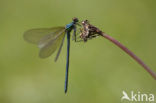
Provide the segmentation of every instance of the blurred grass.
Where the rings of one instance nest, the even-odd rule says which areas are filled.
[[[128,92],[133,91],[139,91],[145,93],[152,93],[156,95],[156,83],[154,79],[139,65],[126,54],[124,53],[117,47],[108,41],[102,38],[94,39],[85,43],[76,43],[72,42],[71,47],[69,86],[69,90],[67,95],[64,94],[64,79],[66,51],[66,44],[64,46],[57,64],[53,62],[55,54],[48,58],[43,60],[38,57],[38,49],[36,46],[29,44],[23,40],[23,32],[31,28],[50,27],[64,25],[69,23],[73,17],[77,17],[82,20],[87,19],[93,24],[100,28],[107,33],[118,40],[132,50],[137,55],[156,72],[156,66],[155,62],[156,58],[156,40],[155,42],[156,34],[156,5],[156,0],[130,0],[132,1],[119,0],[55,0],[0,0],[0,78],[0,103],[74,103],[96,103],[121,103],[120,99],[122,95],[122,91],[124,90]]]

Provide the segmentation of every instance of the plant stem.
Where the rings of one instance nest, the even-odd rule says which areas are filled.
[[[144,62],[131,51],[123,45],[121,43],[110,36],[102,32],[101,33],[100,35],[107,39],[113,43],[120,48],[130,56],[137,62],[149,73],[150,73],[150,74],[156,81],[156,75]]]

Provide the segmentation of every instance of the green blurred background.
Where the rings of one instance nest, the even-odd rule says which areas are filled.
[[[0,103],[120,103],[123,90],[130,94],[131,91],[145,93],[152,93],[156,95],[156,81],[138,64],[134,60],[113,44],[101,37],[91,40],[86,43],[79,43],[71,42],[70,72],[68,93],[64,95],[64,82],[66,58],[66,41],[59,59],[55,64],[54,59],[56,53],[46,59],[40,59],[38,56],[38,50],[37,46],[29,44],[23,40],[23,33],[27,30],[32,28],[51,27],[64,25],[70,23],[73,17],[77,17],[81,20],[87,19],[102,30],[118,40],[130,49],[155,71],[156,71],[156,17],[156,0],[0,0]]]

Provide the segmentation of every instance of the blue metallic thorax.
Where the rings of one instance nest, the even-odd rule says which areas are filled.
[[[66,25],[65,29],[68,31],[71,31],[74,24],[74,22],[70,22],[72,23]]]

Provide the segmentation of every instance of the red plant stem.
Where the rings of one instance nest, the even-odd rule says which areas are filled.
[[[120,48],[130,56],[137,62],[149,73],[150,73],[150,74],[156,81],[156,75],[144,62],[132,52],[118,41],[113,38],[110,36],[104,33],[101,34],[101,35],[113,43]]]

